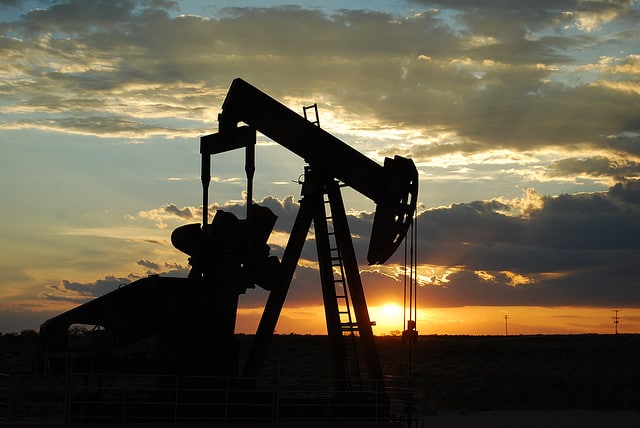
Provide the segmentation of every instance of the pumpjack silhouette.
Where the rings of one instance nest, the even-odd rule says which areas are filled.
[[[149,337],[156,337],[165,353],[147,367],[161,368],[164,360],[178,374],[200,374],[246,379],[249,384],[258,377],[310,228],[313,223],[324,307],[337,389],[348,391],[355,388],[355,380],[364,378],[382,381],[383,375],[340,188],[348,186],[375,202],[376,207],[367,257],[368,264],[384,264],[405,238],[415,213],[418,187],[418,172],[412,160],[402,157],[385,158],[383,167],[319,127],[316,105],[304,108],[303,117],[238,77],[232,82],[218,118],[218,132],[201,137],[203,208],[202,223],[184,225],[172,231],[171,240],[176,248],[188,255],[191,271],[186,279],[153,275],[133,282],[46,321],[40,329],[41,350],[51,356],[68,351],[68,329],[73,323],[100,326],[111,339],[102,351],[104,356]],[[271,254],[267,242],[277,219],[271,210],[253,202],[256,132],[269,138],[305,160],[299,209],[281,260]],[[246,218],[240,219],[231,213],[218,210],[209,223],[208,197],[211,174],[211,156],[237,149],[245,150],[247,183]],[[257,286],[269,291],[268,297],[245,364],[239,368],[238,349],[234,332],[239,295]],[[315,108],[315,122],[306,117],[308,108]],[[55,358],[50,358],[49,370],[55,370]],[[355,341],[360,351],[351,350]]]

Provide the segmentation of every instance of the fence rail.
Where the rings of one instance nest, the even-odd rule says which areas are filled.
[[[61,426],[197,426],[201,424],[230,425],[245,422],[263,422],[272,426],[289,426],[302,421],[323,423],[328,426],[336,422],[366,422],[368,426],[418,426],[422,419],[419,390],[412,387],[408,379],[385,379],[383,388],[381,382],[367,381],[359,391],[339,391],[332,386],[341,384],[324,379],[270,379],[267,383],[263,378],[255,387],[247,388],[246,379],[197,376],[74,373],[65,375],[30,376],[18,375],[7,377],[7,383],[4,420],[7,426],[44,423]]]

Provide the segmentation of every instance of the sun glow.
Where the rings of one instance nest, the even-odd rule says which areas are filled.
[[[381,307],[381,311],[383,316],[388,319],[397,319],[402,316],[402,309],[399,305],[392,303],[387,303]]]
[[[390,302],[382,305],[369,308],[371,320],[375,322],[374,333],[380,335],[385,335],[390,334],[395,331],[401,331],[403,322],[403,309],[400,305]]]

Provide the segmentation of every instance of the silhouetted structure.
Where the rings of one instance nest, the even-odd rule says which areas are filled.
[[[505,321],[505,336],[508,336],[508,323],[509,315],[507,314],[506,313],[503,317]]]
[[[618,313],[621,310],[617,309],[614,309],[615,314],[613,318],[613,320],[616,336],[618,333],[618,327],[620,320]]]
[[[403,343],[413,344],[418,341],[417,320],[417,297],[418,283],[417,260],[417,223],[414,219],[411,226],[410,243],[409,248],[407,248],[407,240],[405,240],[404,273],[403,308],[403,325],[405,329],[402,333],[402,337]],[[408,251],[409,257],[406,256]]]
[[[174,246],[188,255],[192,267],[188,278],[149,277],[134,282],[49,320],[41,326],[41,349],[49,356],[47,370],[56,370],[56,352],[67,351],[67,332],[70,326],[77,323],[101,326],[103,339],[94,349],[93,365],[98,358],[104,369],[119,370],[130,366],[130,361],[117,357],[125,352],[125,346],[153,338],[158,352],[142,365],[149,371],[161,369],[170,372],[199,374],[254,379],[258,376],[312,222],[314,226],[327,328],[331,346],[338,391],[355,389],[353,380],[365,377],[382,383],[382,373],[340,188],[346,184],[374,201],[376,208],[367,258],[370,264],[384,263],[402,242],[411,224],[417,201],[418,177],[414,162],[402,157],[386,158],[382,167],[319,127],[317,106],[305,107],[304,118],[241,79],[234,79],[219,114],[219,131],[201,138],[203,205],[203,224],[190,224],[174,229],[171,239]],[[253,184],[257,130],[306,160],[299,210],[281,261],[271,255],[267,242],[277,217],[267,208],[253,204]],[[246,219],[240,219],[219,209],[209,224],[208,189],[211,176],[211,155],[244,148],[246,155],[247,196]],[[270,292],[245,366],[240,371],[234,330],[239,295],[258,285]],[[307,108],[315,109],[315,121],[306,120]]]

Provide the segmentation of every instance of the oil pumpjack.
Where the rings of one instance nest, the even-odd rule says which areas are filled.
[[[375,202],[376,208],[367,257],[369,264],[385,263],[405,238],[416,208],[419,175],[412,160],[398,156],[386,158],[381,166],[338,139],[307,118],[305,107],[303,117],[238,77],[232,83],[222,106],[217,133],[201,137],[203,204],[202,224],[189,224],[174,229],[171,239],[174,246],[188,255],[191,271],[186,279],[153,275],[133,282],[46,321],[40,329],[41,350],[52,355],[67,350],[68,329],[73,323],[101,326],[111,337],[105,354],[152,336],[157,337],[167,357],[147,366],[160,369],[169,367],[177,373],[197,374],[254,379],[259,375],[308,233],[313,222],[327,328],[338,388],[345,390],[353,388],[350,380],[360,376],[379,381],[383,378],[353,244],[341,193],[341,186],[349,186]],[[256,133],[257,131],[304,159],[306,163],[298,212],[281,260],[271,255],[267,242],[277,218],[268,208],[253,203]],[[237,149],[246,151],[247,199],[246,219],[240,219],[219,209],[209,223],[208,194],[211,177],[211,156]],[[234,329],[239,296],[257,285],[268,290],[269,294],[244,367],[240,368]],[[359,344],[363,365],[354,364],[348,341],[355,336]]]

